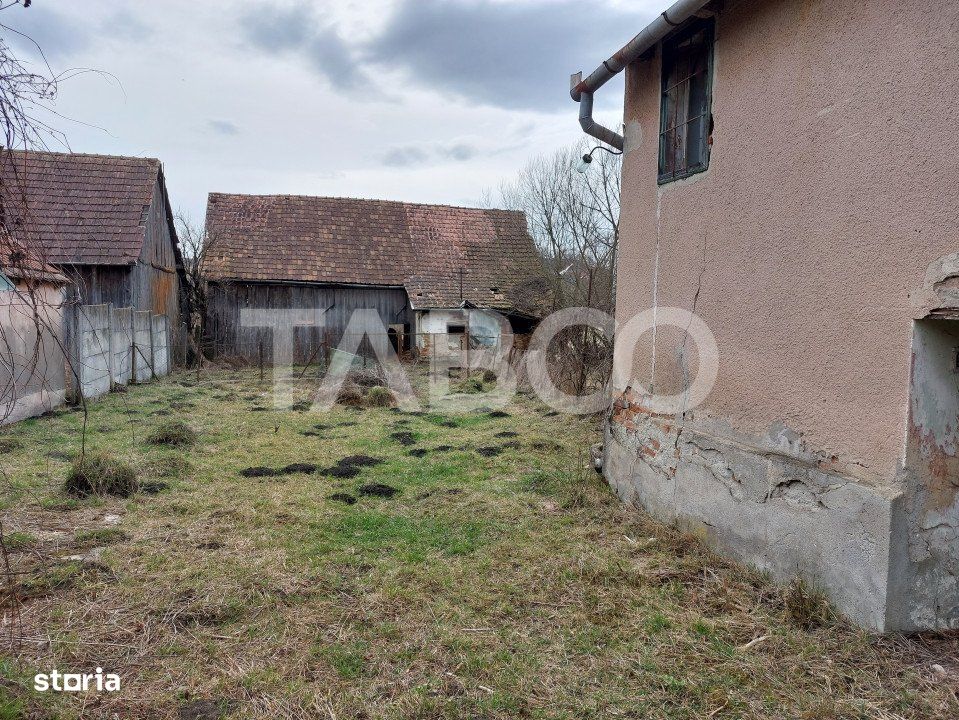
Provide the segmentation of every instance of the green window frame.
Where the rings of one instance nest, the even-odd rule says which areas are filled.
[[[658,179],[660,185],[705,171],[709,164],[713,121],[712,114],[712,98],[714,23],[712,19],[696,21],[682,28],[664,41],[662,47],[661,116]]]

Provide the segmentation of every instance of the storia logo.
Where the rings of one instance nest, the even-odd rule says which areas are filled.
[[[120,679],[119,675],[111,673],[104,674],[102,668],[97,667],[94,673],[62,673],[53,669],[49,674],[41,673],[36,674],[34,678],[34,687],[36,691],[43,692],[50,690],[61,692],[84,692],[90,690],[114,692],[120,690]]]

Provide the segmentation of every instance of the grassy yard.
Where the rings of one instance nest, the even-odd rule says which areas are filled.
[[[143,490],[129,498],[73,498],[62,491],[72,457],[79,451],[83,413],[67,412],[18,424],[0,435],[3,531],[21,605],[18,622],[6,624],[0,684],[0,717],[321,718],[958,718],[959,641],[953,636],[871,638],[829,617],[816,602],[712,556],[693,540],[623,508],[585,462],[596,424],[550,413],[534,399],[520,396],[503,417],[481,411],[460,415],[409,414],[385,408],[274,411],[255,373],[222,372],[178,376],[104,398],[89,408],[87,450],[110,453],[135,467]],[[92,672],[97,666],[122,677],[117,693],[34,693],[32,677],[38,671]],[[192,446],[148,443],[152,431],[179,417],[198,433]]]

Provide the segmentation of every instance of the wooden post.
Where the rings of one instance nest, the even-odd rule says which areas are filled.
[[[470,346],[469,337],[470,339],[469,330],[469,316],[467,313],[464,336],[465,350],[465,375],[466,379],[470,379]]]
[[[130,384],[135,384],[138,382],[137,377],[137,360],[136,337],[136,332],[135,313],[132,308],[130,314],[131,319],[130,332],[131,373]]]
[[[263,346],[263,342],[260,338],[258,345],[259,369],[259,380],[262,384],[264,377],[264,365]]]
[[[107,336],[108,358],[108,372],[110,389],[112,390],[116,384],[113,365],[114,361],[113,328],[114,324],[113,314],[114,307],[111,302],[107,308]]]
[[[150,381],[156,379],[156,373],[155,369],[156,365],[156,349],[154,341],[154,330],[153,315],[152,312],[148,315],[149,325],[150,349],[151,353],[150,358]]]

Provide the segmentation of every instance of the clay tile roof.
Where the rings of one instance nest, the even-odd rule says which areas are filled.
[[[14,280],[31,280],[49,282],[57,284],[65,284],[69,281],[66,276],[44,261],[41,254],[25,246],[0,227],[0,269],[7,278]]]
[[[361,199],[299,196],[260,196],[211,193],[208,201],[207,228],[212,245],[208,255],[213,279],[262,282],[295,282],[399,286],[406,288],[414,309],[458,307],[465,302],[478,306],[539,316],[543,273],[523,212]]]
[[[32,247],[40,247],[46,261],[53,264],[127,265],[139,259],[143,243],[146,217],[160,171],[160,163],[158,159],[82,154],[13,151],[0,155],[0,192],[4,224],[13,234]]]

